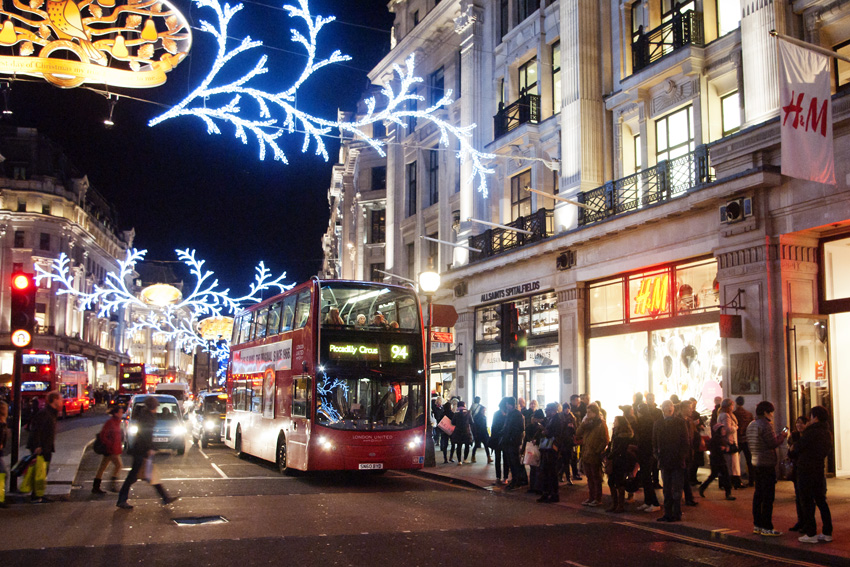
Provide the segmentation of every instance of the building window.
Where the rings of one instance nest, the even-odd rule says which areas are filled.
[[[739,0],[717,0],[717,29],[718,37],[725,35],[740,27],[741,9]]]
[[[561,109],[561,97],[562,93],[561,78],[561,66],[560,41],[556,41],[552,47],[552,69],[553,99],[553,114],[558,114]]]
[[[531,170],[527,170],[511,178],[511,220],[515,220],[521,216],[526,216],[531,214],[531,193],[525,190],[526,187],[531,185]]]
[[[43,202],[42,205],[42,214],[49,215],[51,214],[51,206],[50,202]]]
[[[386,190],[386,166],[379,166],[371,168],[371,191]]]
[[[736,91],[721,97],[722,127],[724,137],[738,131],[741,125],[740,101],[738,91]]]
[[[429,188],[429,206],[437,203],[439,199],[439,150],[429,150],[428,180]]]
[[[457,63],[456,70],[456,80],[455,99],[457,99],[461,96],[462,86],[462,52],[458,51]]]
[[[386,128],[383,121],[377,121],[372,124],[373,136],[375,139],[386,137]]]
[[[418,10],[417,10],[413,12],[413,25],[414,27],[418,25],[420,21],[419,12]]]
[[[560,175],[559,171],[555,170],[554,172],[553,170],[553,192],[554,196],[559,194],[560,186]]]
[[[385,221],[386,213],[385,209],[371,210],[371,243],[375,244],[384,243],[385,241]]]
[[[18,203],[17,208],[17,212],[25,212],[27,211],[27,207],[26,202],[25,200],[19,200]]]
[[[835,60],[836,87],[841,88],[850,83],[850,63],[837,58]],[[850,40],[849,40],[835,46],[834,51],[838,54],[845,56],[850,56]]]
[[[384,274],[381,272],[385,271],[385,263],[374,263],[370,265],[370,280],[376,282],[380,282],[384,281]]]
[[[505,37],[510,29],[509,11],[509,0],[500,0],[500,25],[501,37]]]
[[[428,266],[429,270],[437,271],[438,264],[439,244],[432,240],[428,241]],[[438,238],[438,233],[434,232],[436,233],[428,234],[429,238],[436,239]]]
[[[407,278],[416,281],[415,250],[413,242],[406,245],[407,255]]]
[[[532,58],[531,60],[519,67],[519,81],[520,95],[521,97],[527,94],[538,95],[537,64],[536,58]]]
[[[407,176],[408,216],[416,215],[417,201],[417,162],[413,162],[407,165]]]
[[[25,245],[25,235],[24,231],[20,230],[16,230],[14,234],[14,248],[23,248]]]
[[[406,127],[407,131],[406,134],[411,134],[416,129],[417,121],[416,116],[412,115],[408,115],[406,118]],[[416,112],[418,109],[416,96],[416,92],[412,90],[411,95],[415,98],[408,99],[406,105],[406,110],[410,112]]]
[[[440,67],[439,69],[430,75],[428,83],[429,87],[429,104],[432,106],[436,104],[444,95],[445,87],[445,81],[444,68]]]
[[[539,8],[540,4],[540,0],[516,0],[517,12],[517,23],[522,22]]]
[[[641,170],[643,166],[642,146],[642,142],[640,134],[636,134],[633,138],[634,166],[632,171],[637,172]]]
[[[635,43],[643,29],[643,25],[645,20],[645,6],[643,0],[641,0],[632,4],[631,19],[631,25],[632,43]]]
[[[693,107],[690,105],[685,108],[681,109],[660,119],[656,122],[656,140],[657,144],[656,161],[668,160],[682,156],[694,150],[694,138]]]
[[[39,249],[45,251],[50,251],[50,233],[40,233],[40,242]]]
[[[677,11],[682,14],[694,10],[694,0],[688,0],[684,1],[678,0],[661,0],[661,4],[662,22],[665,22],[671,19],[675,11]]]

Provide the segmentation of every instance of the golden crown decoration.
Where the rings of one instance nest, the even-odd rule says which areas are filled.
[[[4,0],[0,15],[0,74],[39,76],[58,87],[71,88],[86,83],[104,84],[121,87],[146,88],[159,86],[166,81],[166,74],[187,56],[192,42],[191,29],[184,16],[167,0],[30,0],[28,4],[15,0]],[[13,9],[6,9],[10,1]]]

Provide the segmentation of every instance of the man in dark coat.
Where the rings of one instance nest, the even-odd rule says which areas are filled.
[[[30,432],[27,447],[32,454],[42,457],[46,463],[48,471],[52,455],[55,451],[56,424],[59,413],[64,404],[63,398],[59,392],[54,391],[47,394],[45,407],[34,415],[30,423]],[[32,501],[36,503],[50,502],[48,498],[44,497],[44,487],[39,482],[33,483]]]
[[[507,466],[511,473],[511,483],[505,488],[509,490],[529,484],[525,469],[520,460],[520,448],[523,441],[525,428],[524,419],[521,413],[516,407],[516,399],[512,397],[506,397],[505,402],[507,412],[504,426],[501,433],[500,444]]]
[[[686,422],[680,417],[674,415],[674,407],[672,401],[666,400],[662,403],[661,408],[664,418],[654,424],[653,447],[662,478],[664,501],[664,515],[657,521],[672,522],[682,521],[681,503],[684,486],[686,465],[687,459],[690,449],[690,442]]]
[[[153,435],[156,422],[156,410],[159,405],[158,399],[149,397],[144,400],[144,406],[138,417],[138,431],[129,452],[133,459],[131,468],[120,490],[116,506],[123,509],[130,510],[134,507],[127,502],[130,489],[137,479],[141,470],[148,458],[153,456],[156,452],[153,443]],[[177,500],[177,497],[169,497],[162,485],[158,483],[153,485],[162,499],[163,505],[167,505]]]
[[[797,539],[804,543],[832,542],[833,527],[830,510],[826,500],[826,483],[824,463],[833,448],[833,437],[829,427],[829,414],[824,406],[816,406],[811,409],[809,421],[798,442],[794,443],[790,456],[796,459],[797,490],[801,500],[803,513],[801,520],[803,535]],[[815,506],[819,509],[823,526],[822,534],[818,536],[815,518]]]

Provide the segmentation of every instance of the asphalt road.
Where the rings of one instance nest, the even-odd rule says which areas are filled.
[[[392,470],[384,474],[304,474],[292,477],[280,476],[269,462],[237,459],[228,448],[212,445],[205,450],[189,445],[183,457],[164,453],[158,457],[166,489],[181,500],[162,508],[153,489],[143,482],[136,483],[131,494],[132,512],[115,508],[116,494],[97,497],[89,492],[99,457],[88,451],[84,457],[70,502],[16,506],[0,512],[0,565],[120,566],[135,564],[168,565],[221,565],[247,567],[258,565],[339,566],[484,566],[568,565],[576,567],[631,566],[701,566],[744,567],[839,564],[838,558],[825,562],[790,551],[786,559],[774,556],[776,549],[753,546],[749,549],[736,548],[719,541],[704,541],[692,535],[656,530],[653,525],[627,522],[566,507],[536,504],[532,499],[459,487]],[[174,520],[200,518],[221,515],[227,522],[180,526]],[[102,415],[77,420],[103,420]]]

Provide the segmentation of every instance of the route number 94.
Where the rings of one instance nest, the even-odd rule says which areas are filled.
[[[401,359],[403,360],[407,360],[409,355],[408,350],[408,346],[396,345],[391,346],[392,359],[397,360]]]

